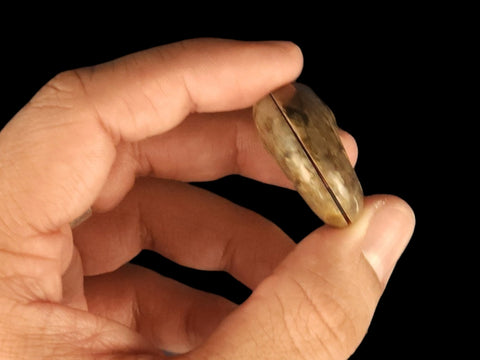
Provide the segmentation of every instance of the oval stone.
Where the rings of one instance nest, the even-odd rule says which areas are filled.
[[[314,213],[327,224],[338,227],[345,227],[354,221],[363,207],[363,192],[359,181],[338,135],[336,121],[332,112],[324,102],[307,86],[299,83],[292,83],[278,89],[267,95],[256,104],[253,109],[253,116],[260,136],[267,149],[275,158],[282,169]]]

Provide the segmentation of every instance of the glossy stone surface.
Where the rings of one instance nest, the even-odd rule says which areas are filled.
[[[327,224],[338,227],[345,227],[356,219],[363,206],[363,192],[359,181],[353,168],[350,163],[337,132],[337,127],[334,115],[328,107],[316,95],[309,87],[298,83],[293,83],[280,88],[261,99],[254,107],[253,112],[256,125],[259,133],[267,149],[275,158],[288,177],[294,184],[297,190],[312,210]]]

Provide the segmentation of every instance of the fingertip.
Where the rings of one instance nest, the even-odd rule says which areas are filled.
[[[414,211],[408,202],[398,196],[389,194],[379,194],[375,195],[370,195],[365,198],[365,207],[370,208],[374,211],[378,210],[385,206],[391,208],[397,209],[400,213],[404,214],[405,223],[413,228],[415,227],[416,219]]]
[[[303,64],[304,60],[302,51],[300,47],[296,44],[290,41],[270,41],[269,43],[279,48],[281,52],[283,52],[286,59],[291,63],[292,67],[292,73],[295,80],[299,76],[303,68]]]
[[[290,41],[269,40],[271,41],[264,41],[243,43],[243,46],[252,46],[257,59],[251,68],[252,74],[247,74],[241,79],[244,81],[250,77],[250,97],[254,94],[254,101],[274,90],[288,83],[293,82],[298,78],[302,71],[303,67],[303,55],[299,46]],[[252,105],[251,100],[246,100],[246,106]],[[257,92],[253,91],[258,88]]]
[[[358,148],[357,143],[354,137],[349,133],[343,130],[339,129],[338,132],[339,135],[348,157],[353,167],[356,163],[358,158]]]

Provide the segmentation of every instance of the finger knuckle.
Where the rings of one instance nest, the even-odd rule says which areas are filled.
[[[71,108],[78,104],[80,100],[85,98],[87,94],[83,78],[82,71],[77,69],[78,70],[70,70],[59,73],[44,85],[41,89],[32,99],[28,105],[40,108]]]

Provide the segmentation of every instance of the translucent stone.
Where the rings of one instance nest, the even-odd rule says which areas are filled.
[[[293,82],[267,95],[254,106],[253,113],[256,125],[261,138],[269,152],[273,155],[286,175],[293,183],[299,193],[312,210],[327,224],[338,227],[345,227],[354,221],[363,207],[363,193],[360,183],[337,133],[337,126],[333,112],[316,95],[308,86]]]

